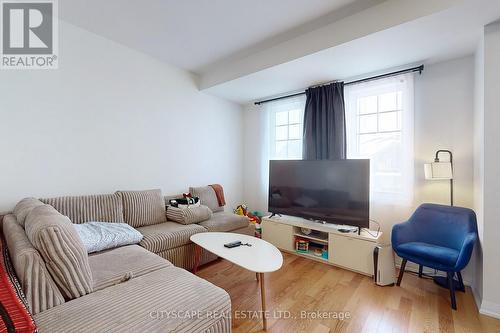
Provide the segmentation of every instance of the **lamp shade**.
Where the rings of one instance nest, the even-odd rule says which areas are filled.
[[[425,179],[430,180],[448,180],[453,179],[452,165],[451,162],[435,162],[431,163],[424,164]]]

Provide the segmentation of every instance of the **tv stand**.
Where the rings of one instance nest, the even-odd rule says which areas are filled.
[[[272,218],[276,216],[281,217],[282,217],[282,215],[278,213],[273,213],[268,217],[271,218]]]
[[[286,216],[276,216],[263,218],[262,223],[262,238],[271,243],[283,251],[295,254],[310,259],[351,270],[365,275],[372,276],[374,271],[373,258],[374,249],[379,245],[382,234],[381,232],[375,236],[360,228],[351,232],[342,232],[338,231],[340,226],[329,224],[325,224],[296,217]],[[301,251],[296,248],[296,240],[302,240],[308,243],[309,249],[306,251]],[[323,256],[317,256],[313,253],[315,249],[324,249],[328,252]],[[312,231],[309,235],[303,233],[301,228],[306,228]]]

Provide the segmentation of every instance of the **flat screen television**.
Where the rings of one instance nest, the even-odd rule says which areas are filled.
[[[353,159],[351,160],[276,160],[270,161],[268,209],[270,213],[294,216],[337,224],[355,226],[361,228],[369,228],[369,202],[370,162],[366,159]]]

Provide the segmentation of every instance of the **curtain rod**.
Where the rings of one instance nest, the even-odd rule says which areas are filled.
[[[365,78],[344,83],[344,85],[351,85],[383,78],[394,76],[406,73],[415,72],[419,72],[420,75],[424,69],[424,64],[419,66],[410,68],[392,72],[374,76]],[[304,92],[300,92],[283,96],[255,102],[254,105],[259,105],[265,103],[279,100],[299,96],[303,95],[307,92],[303,91]],[[332,83],[337,81],[329,82],[314,86],[315,87]]]

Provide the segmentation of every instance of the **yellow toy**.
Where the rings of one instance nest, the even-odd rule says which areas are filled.
[[[256,224],[260,223],[260,219],[249,211],[247,206],[243,204],[236,206],[236,209],[234,209],[234,213],[241,216],[245,216],[249,218],[250,222],[251,223]]]

